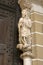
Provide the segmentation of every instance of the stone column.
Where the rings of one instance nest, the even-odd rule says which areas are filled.
[[[32,59],[28,57],[27,57],[23,59],[23,65],[32,65]]]
[[[32,41],[31,32],[32,22],[30,17],[31,13],[31,2],[28,0],[19,0],[18,2],[22,10],[22,16],[19,21],[18,25],[19,35],[19,44],[17,45],[17,49],[18,48],[24,52],[19,56],[23,59],[23,65],[32,65],[32,57],[33,59],[32,50]]]

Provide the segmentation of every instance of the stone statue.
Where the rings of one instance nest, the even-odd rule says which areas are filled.
[[[28,62],[26,61],[28,59],[30,58],[31,59],[33,57],[33,54],[32,54],[32,37],[31,37],[31,27],[32,27],[32,21],[31,21],[31,16],[30,16],[32,11],[32,6],[31,3],[32,3],[31,0],[18,0],[18,3],[20,5],[21,8],[21,12],[22,12],[22,17],[19,19],[19,23],[18,23],[18,31],[19,31],[19,44],[17,44],[17,48],[18,48],[24,52],[20,55],[21,59],[23,59],[23,62],[24,60],[26,61],[26,63]],[[25,65],[25,62],[24,62],[24,65]],[[28,61],[29,62],[31,63],[30,61]],[[26,60],[25,59],[26,59]],[[26,65],[27,65],[27,64]]]
[[[31,30],[32,23],[29,17],[29,13],[30,14],[28,10],[27,9],[23,9],[25,10],[22,10],[22,16],[19,21],[18,25],[19,33],[19,40],[20,44],[17,45],[17,48],[21,49],[21,50],[26,48],[30,46],[31,44],[31,33],[30,28]]]

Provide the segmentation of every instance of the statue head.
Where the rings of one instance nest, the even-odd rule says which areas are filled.
[[[30,13],[28,9],[23,9],[22,12],[22,17],[29,17],[30,15]]]

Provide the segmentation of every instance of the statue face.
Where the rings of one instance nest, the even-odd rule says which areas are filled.
[[[28,10],[27,9],[23,9],[25,10],[22,10],[22,17],[29,17],[30,14]]]
[[[22,17],[25,17],[27,14],[27,10],[26,9],[22,11]]]

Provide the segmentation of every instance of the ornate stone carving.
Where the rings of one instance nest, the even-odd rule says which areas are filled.
[[[22,10],[22,16],[19,21],[18,25],[19,33],[19,40],[20,44],[17,45],[17,48],[23,49],[29,46],[31,46],[31,35],[30,31],[32,24],[32,23],[29,17],[29,11],[27,9],[23,9],[25,10]]]
[[[23,51],[23,55],[22,53],[20,57],[22,57],[27,56],[25,57],[29,56],[27,57],[31,56],[32,58],[32,41],[31,32],[32,22],[30,17],[31,13],[31,7],[30,0],[29,1],[27,0],[19,0],[18,3],[19,3],[22,10],[22,16],[19,21],[18,25],[19,35],[19,44],[17,45],[17,49],[18,48]]]

